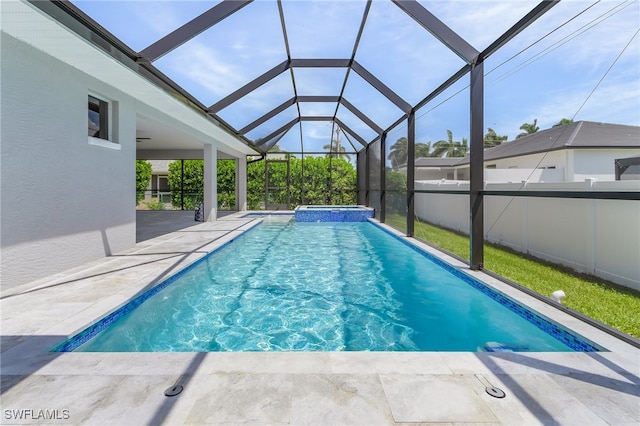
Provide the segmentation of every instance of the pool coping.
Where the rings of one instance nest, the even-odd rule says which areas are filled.
[[[260,217],[242,217],[248,212],[239,212],[214,222],[204,223],[140,243],[133,249],[5,292],[1,297],[2,337],[1,369],[3,377],[22,377],[21,382],[3,389],[3,406],[8,407],[28,396],[38,399],[38,392],[26,386],[31,381],[44,380],[48,377],[60,377],[72,382],[74,377],[134,377],[142,383],[169,376],[169,382],[187,376],[196,383],[222,375],[285,375],[353,376],[362,380],[374,374],[388,393],[393,386],[384,380],[419,380],[435,377],[451,380],[465,379],[478,398],[485,398],[473,377],[479,376],[498,384],[512,394],[521,386],[510,382],[523,375],[538,380],[591,374],[599,380],[625,381],[636,385],[640,384],[640,350],[566,313],[482,272],[470,270],[467,265],[415,239],[411,239],[415,245],[533,310],[578,333],[610,351],[593,353],[563,352],[520,353],[416,352],[332,352],[306,353],[291,352],[191,353],[51,353],[51,348],[158,282],[158,278],[183,268],[260,222]],[[173,411],[166,421],[187,422],[198,396],[189,396],[189,409]],[[400,409],[386,396],[395,422],[411,417],[396,415]],[[583,388],[568,393],[576,400],[583,400]],[[588,415],[596,408],[584,403],[579,412]],[[509,423],[498,412],[493,412],[499,423]],[[464,422],[465,417],[452,413],[452,420]],[[382,224],[400,238],[409,238]],[[434,421],[426,415],[416,421]],[[483,400],[483,404],[490,406],[495,402]],[[599,417],[609,423],[602,413],[598,412]],[[521,396],[517,404],[524,403]]]

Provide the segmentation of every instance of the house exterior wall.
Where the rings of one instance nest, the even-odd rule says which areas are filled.
[[[569,150],[564,150],[545,153],[527,155],[516,157],[493,160],[485,160],[484,180],[488,182],[519,182],[525,180],[532,182],[555,182],[572,181],[573,177],[569,174],[572,169],[573,154],[568,155]],[[437,168],[416,167],[416,180],[428,180],[453,179],[465,181],[469,181],[469,164],[462,166],[458,166],[453,170],[449,169],[441,170]]]
[[[573,180],[567,173],[567,162],[571,160],[567,158],[565,151],[552,151],[545,153],[533,154],[495,160],[485,160],[485,167],[490,166],[495,166],[495,169],[488,170],[501,170],[501,176],[502,182],[526,180],[531,181],[559,182]],[[538,169],[545,170],[556,170],[555,172],[548,172],[544,175],[534,171]],[[494,174],[490,179],[484,180],[495,181],[498,177],[497,172],[489,172]],[[557,171],[562,169],[563,173]]]
[[[559,168],[564,168],[566,159],[564,153],[561,151],[549,151],[551,152],[525,155],[516,157],[506,158],[494,160],[485,160],[485,167],[495,164],[497,169],[522,168],[529,169],[542,168],[550,168],[554,167]]]
[[[553,169],[519,168],[508,168],[484,169],[484,178],[485,182],[504,182],[502,183],[527,181],[532,182],[560,182],[565,181],[565,175],[566,171],[561,167]],[[443,179],[448,180],[454,180],[469,181],[469,168],[466,166],[454,170],[450,169],[429,168],[425,167],[416,168],[415,177],[417,181],[438,181]]]
[[[516,169],[484,169],[484,178],[485,182],[501,183],[529,181],[530,182],[560,182],[564,181],[565,171],[563,168],[549,169],[536,169],[518,168]]]
[[[542,168],[544,170],[563,170],[562,177],[556,172],[548,172],[541,174],[537,179],[535,174],[527,181],[534,182],[563,182],[582,182],[586,179],[593,178],[604,181],[615,181],[614,159],[640,155],[640,142],[638,149],[612,149],[608,148],[590,149],[568,149],[528,155],[491,161],[485,161],[485,166],[495,164],[497,170],[504,169],[513,170]],[[521,177],[519,173],[514,171],[513,177],[502,181],[506,182],[510,180],[515,181]]]
[[[583,182],[587,179],[593,178],[604,181],[615,181],[615,174],[614,159],[630,157],[640,155],[640,143],[638,149],[567,149],[494,160],[485,160],[485,182],[519,182],[525,180],[529,182]],[[456,167],[456,177],[451,178],[451,170],[446,169],[423,167],[416,167],[416,180],[420,181],[448,179],[469,180],[469,165]]]
[[[4,33],[0,33],[2,56],[0,76],[2,82],[0,95],[1,121],[1,208],[2,290],[10,288],[128,248],[135,244],[135,146],[135,101],[127,95]],[[106,147],[90,144],[87,132],[87,100],[90,92],[112,101],[112,138],[119,142]]]
[[[176,160],[147,160],[152,166],[152,173],[158,175],[168,175],[169,171],[169,164]]]
[[[627,287],[640,290],[640,269],[637,262],[640,257],[640,220],[640,203],[633,200],[602,200],[525,197],[487,196],[484,199],[484,220],[485,238],[489,241],[501,244],[523,253],[528,253],[542,259],[568,266],[579,272],[595,275]],[[417,217],[428,222],[468,234],[469,224],[469,200],[467,195],[418,193],[415,196],[415,212]],[[640,181],[588,181],[584,182],[529,183],[523,188],[521,183],[489,183],[485,185],[486,190],[594,191],[640,191]],[[438,183],[416,182],[416,189],[443,190],[468,190],[469,186],[466,182],[454,182]]]
[[[415,172],[415,180],[436,180],[447,179],[449,174],[453,176],[453,170],[449,169],[445,170],[438,168],[426,168],[416,167]],[[449,179],[453,179],[451,176]],[[404,171],[406,174],[406,169]]]
[[[640,155],[640,141],[638,141],[639,146],[638,149],[612,150],[613,149],[574,150],[574,168],[573,175],[574,181],[583,181],[588,178],[595,178],[599,180],[615,181],[615,167],[614,163],[615,159],[635,156]]]

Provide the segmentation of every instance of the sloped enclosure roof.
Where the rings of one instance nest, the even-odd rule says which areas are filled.
[[[120,50],[154,75],[173,86],[178,94],[209,115],[258,151],[265,152],[277,145],[281,151],[309,154],[327,152],[329,141],[338,139],[347,152],[358,152],[406,118],[410,112],[422,107],[468,74],[474,64],[485,59],[559,3],[555,1],[530,1],[504,2],[511,12],[508,18],[488,21],[463,19],[464,12],[477,18],[489,4],[485,1],[461,2],[401,0],[297,1],[286,0],[160,1],[104,1],[74,0],[57,2],[59,6],[110,41],[120,45]],[[438,16],[447,16],[448,23]]]
[[[488,46],[465,40],[416,0],[370,1],[274,1],[226,0],[219,2],[107,2],[78,0],[59,4],[104,33],[118,40],[135,53],[140,64],[152,66],[178,85],[202,108],[257,150],[265,152],[277,144],[284,151],[309,153],[327,151],[323,146],[337,134],[347,151],[357,152],[407,114],[445,81],[476,60],[479,50]],[[535,9],[531,19],[553,6],[553,1],[536,6],[532,2],[526,7]],[[516,22],[510,22],[488,29],[497,38]],[[403,84],[407,78],[411,84]]]

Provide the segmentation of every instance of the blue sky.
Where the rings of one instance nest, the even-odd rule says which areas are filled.
[[[640,125],[640,3],[636,0],[594,1],[564,0],[485,62],[485,126],[515,139],[521,124],[536,119],[541,129],[550,127],[563,118]],[[212,104],[286,59],[286,54],[276,1],[256,0],[233,15],[153,63],[207,106]],[[465,63],[388,0],[375,0],[355,59],[410,104],[416,104]],[[285,0],[283,6],[292,58],[350,58],[365,1]],[[216,1],[78,1],[74,3],[133,49],[139,51],[214,5]],[[424,6],[478,50],[482,50],[536,5],[538,1],[420,1]],[[433,142],[446,138],[446,129],[452,130],[456,141],[469,135],[468,78],[464,79],[417,112],[417,142]],[[294,96],[290,73],[286,72],[218,114],[238,129]],[[401,116],[401,111],[352,71],[344,92],[345,98],[385,129]],[[346,69],[294,69],[298,95],[339,95],[346,71]],[[304,122],[292,129],[279,143],[285,150],[300,150],[300,135],[304,135],[306,151],[320,150],[330,139],[332,123]],[[252,138],[262,137],[294,118],[298,111],[293,107],[248,134]],[[341,105],[337,116],[369,142],[376,134]],[[301,104],[302,115],[333,115],[336,104]],[[394,141],[407,130],[402,126],[390,133],[389,140]]]

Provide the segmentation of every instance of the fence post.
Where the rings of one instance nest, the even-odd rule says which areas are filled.
[[[597,223],[597,216],[596,212],[598,200],[592,199],[590,203],[586,207],[587,211],[586,213],[587,223],[586,238],[585,245],[587,249],[585,266],[586,268],[586,272],[593,275],[596,275],[596,267]],[[597,184],[597,178],[586,178],[585,181],[588,190],[593,191]]]
[[[415,179],[415,111],[411,110],[407,119],[407,181],[406,186],[407,200],[406,223],[406,235],[410,237],[414,237],[415,215],[414,199]],[[381,160],[384,162],[384,152]]]
[[[380,169],[380,188],[379,207],[380,205],[379,218],[380,222],[385,223],[386,219],[386,166],[385,162],[386,146],[386,141],[387,133],[383,132],[380,137],[380,156],[381,160]]]
[[[529,231],[530,227],[529,218],[529,197],[524,197],[523,204],[524,204],[523,208],[524,210],[522,228],[523,226],[523,248],[522,246],[523,253],[529,254]],[[527,180],[522,180],[520,190],[527,190],[528,182]]]

